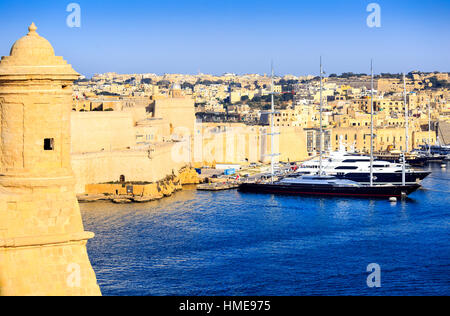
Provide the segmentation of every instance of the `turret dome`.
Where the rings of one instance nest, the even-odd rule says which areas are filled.
[[[33,22],[28,29],[28,34],[15,42],[10,51],[10,56],[4,56],[0,61],[0,80],[6,76],[14,76],[35,75],[40,77],[51,76],[55,78],[75,80],[80,76],[61,56],[55,56],[55,52],[49,41],[42,37],[36,32],[37,28]]]
[[[49,41],[42,37],[36,32],[37,28],[33,22],[28,29],[29,33],[25,36],[16,41],[12,47],[10,52],[10,56],[21,60],[33,65],[39,64],[51,58],[56,56],[53,48]]]

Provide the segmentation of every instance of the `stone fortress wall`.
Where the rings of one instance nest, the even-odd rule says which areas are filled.
[[[143,111],[129,109],[121,112],[71,112],[71,126],[72,138],[71,149],[72,167],[74,171],[76,180],[76,194],[85,193],[86,185],[116,181],[123,175],[127,181],[136,181],[155,182],[164,178],[168,175],[175,174],[183,167],[189,164],[189,160],[181,159],[177,154],[176,150],[180,143],[170,141],[170,135],[166,135],[167,141],[153,141],[158,139],[162,130],[168,132],[170,128],[164,126],[171,124],[174,129],[182,127],[183,121],[193,125],[195,114],[190,121],[188,116],[180,123],[176,124],[168,117],[163,117],[158,120],[148,113]]]
[[[155,147],[154,153],[147,150],[134,150],[98,152],[72,155],[72,166],[75,174],[76,182],[76,194],[85,193],[86,185],[91,184],[104,183],[114,181],[118,181],[122,175],[125,176],[126,181],[131,181],[138,182],[142,181],[147,182],[155,182],[160,180],[173,173],[177,174],[177,172],[187,164],[183,161],[179,162],[172,159],[172,155],[173,145],[169,143]]]
[[[76,179],[76,194],[84,193],[87,185],[117,181],[122,174],[127,181],[157,182],[169,175],[175,174],[186,165],[191,165],[196,167],[213,166],[217,163],[249,164],[248,163],[270,162],[271,144],[270,128],[265,126],[249,126],[237,123],[196,123],[192,104],[187,103],[191,109],[180,109],[181,100],[176,100],[175,107],[171,109],[169,99],[162,102],[165,111],[158,111],[171,115],[160,118],[141,116],[137,117],[131,111],[119,112],[72,112],[71,120],[72,140],[72,166]],[[281,161],[298,161],[308,159],[306,145],[306,132],[301,128],[275,128],[281,134],[275,136],[274,152],[282,154],[277,158]],[[171,137],[179,140],[181,136],[181,141],[170,141]],[[178,115],[179,110],[182,115]]]
[[[135,142],[135,137],[133,129],[133,118],[131,112],[71,112],[71,132],[72,136],[71,143],[71,154],[78,154],[96,152],[112,151],[134,146]]]
[[[440,140],[443,144],[450,145],[450,122],[446,122],[443,121],[439,122],[440,129],[439,130],[439,134]]]
[[[195,148],[192,156],[195,163],[201,162],[206,165],[213,163],[230,163],[235,164],[262,163],[269,163],[271,159],[271,142],[270,127],[264,126],[248,126],[238,123],[204,123],[196,125],[195,136],[201,135],[201,141],[195,144],[201,144],[201,148]],[[308,158],[308,154],[306,146],[306,132],[301,128],[275,128],[275,133],[280,133],[274,137],[274,153],[281,153],[276,159],[284,162],[291,161],[300,161]],[[198,153],[200,149],[201,154]]]

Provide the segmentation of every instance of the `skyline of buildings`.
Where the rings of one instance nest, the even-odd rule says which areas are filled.
[[[234,142],[233,130],[250,136],[241,144],[250,145],[252,137],[261,138],[271,118],[268,111],[271,91],[271,77],[255,75],[240,76],[229,74],[223,76],[167,74],[163,76],[151,74],[135,74],[121,75],[114,73],[106,73],[82,80],[75,85],[73,110],[79,112],[128,112],[134,109],[140,109],[140,118],[135,124],[140,127],[135,133],[137,142],[145,144],[170,142],[174,136],[173,127],[189,125],[190,135],[194,126],[202,134],[221,135],[227,138],[230,132],[230,141]],[[283,161],[303,160],[315,155],[317,151],[317,131],[319,127],[320,81],[315,76],[305,77],[286,76],[276,78],[274,88],[276,109],[275,126],[282,131],[280,139],[285,138],[284,144],[298,144],[294,146],[284,146],[282,151],[289,152],[282,156]],[[324,78],[323,96],[324,100],[323,120],[327,133],[328,150],[338,150],[343,145],[348,150],[368,152],[370,140],[365,135],[370,125],[370,77],[365,75],[347,76]],[[409,110],[410,140],[409,148],[417,148],[422,145],[436,142],[438,131],[434,125],[431,135],[427,129],[429,108],[433,122],[449,120],[450,109],[448,99],[449,73],[409,73],[406,79],[407,101]],[[375,127],[381,136],[375,140],[375,150],[380,151],[405,150],[405,113],[402,76],[386,75],[375,80]],[[240,156],[213,155],[206,163],[241,163],[245,160]],[[265,161],[264,156],[254,155],[246,161]],[[181,116],[176,115],[181,104],[185,112]],[[249,151],[242,149],[240,155]],[[162,106],[165,110],[154,110]],[[200,147],[209,148],[206,143]],[[223,144],[220,138],[217,143]],[[226,149],[218,151],[226,153]]]

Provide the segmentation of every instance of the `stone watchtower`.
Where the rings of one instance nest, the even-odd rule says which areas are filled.
[[[29,28],[29,33],[14,44],[8,57],[3,57],[0,62],[0,129],[1,133],[0,148],[0,295],[100,295],[95,274],[91,266],[86,249],[87,240],[93,237],[93,233],[85,232],[74,188],[75,182],[71,166],[70,149],[70,120],[72,96],[72,84],[80,75],[61,57],[56,57],[53,48],[50,43],[36,32],[36,27],[33,23]]]

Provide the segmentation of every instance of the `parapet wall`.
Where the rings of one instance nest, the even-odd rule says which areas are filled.
[[[174,158],[172,151],[174,144],[168,143],[163,146],[158,146],[151,152],[143,150],[134,150],[77,154],[72,154],[72,166],[75,174],[76,182],[75,190],[77,194],[84,193],[86,184],[104,183],[114,181],[119,181],[121,175],[125,176],[126,181],[142,182],[156,182],[177,171],[187,164],[185,161],[179,161]]]

